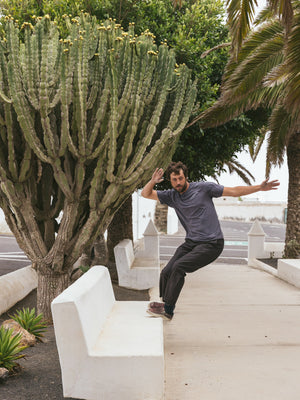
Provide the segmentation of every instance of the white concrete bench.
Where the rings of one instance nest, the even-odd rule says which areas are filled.
[[[300,288],[300,259],[282,259],[278,260],[278,272],[277,274],[278,278],[282,279],[295,286],[299,288]]]
[[[93,267],[54,300],[51,305],[56,339],[62,373],[63,391],[65,397],[72,397],[91,400],[163,400],[164,374],[163,331],[162,319],[150,318],[146,312],[147,302],[131,301],[116,301],[114,295],[108,269],[102,266]]]
[[[123,239],[118,245],[114,247],[114,252],[118,276],[119,285],[123,287],[141,290],[149,289],[158,285],[159,281],[160,268],[159,264],[155,259],[139,257],[135,257],[132,241],[129,239]]]
[[[130,239],[125,239],[115,246],[114,251],[119,282],[119,285],[124,287],[141,290],[153,288],[159,284],[160,267],[159,244],[159,234],[152,220],[150,220],[144,233],[143,248],[141,248],[134,254],[133,244]]]

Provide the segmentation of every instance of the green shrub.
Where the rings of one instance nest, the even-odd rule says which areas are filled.
[[[17,322],[26,330],[30,333],[34,335],[37,339],[41,340],[42,334],[46,329],[47,327],[46,322],[42,321],[43,319],[43,314],[40,314],[36,316],[36,313],[35,308],[29,310],[29,308],[22,308],[24,309],[18,311],[13,315],[10,317]]]
[[[91,267],[88,265],[84,265],[77,267],[84,273],[86,273]]]
[[[27,348],[27,346],[20,346],[21,334],[16,334],[18,335],[13,336],[13,330],[11,329],[6,330],[3,326],[0,329],[0,367],[5,368],[10,371],[17,365],[16,360],[17,360],[26,356],[24,354],[20,354],[23,350]]]

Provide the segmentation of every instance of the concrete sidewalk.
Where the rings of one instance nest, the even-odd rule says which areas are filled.
[[[215,263],[188,276],[176,308],[176,313],[172,321],[164,323],[166,381],[165,400],[300,400],[300,290],[280,280],[265,272],[250,268],[244,265],[232,265]]]

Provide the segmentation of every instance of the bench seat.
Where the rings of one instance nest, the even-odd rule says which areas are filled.
[[[94,346],[91,351],[91,356],[95,356],[102,357],[106,356],[113,357],[131,357],[135,356],[150,357],[155,355],[160,356],[163,350],[162,346],[163,342],[152,339],[161,335],[161,323],[153,324],[153,318],[149,318],[145,313],[149,302],[135,301],[116,301],[105,323],[105,329],[102,330]]]

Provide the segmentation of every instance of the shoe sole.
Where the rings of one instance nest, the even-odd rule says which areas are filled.
[[[166,305],[162,302],[150,302],[149,304],[149,308],[156,309],[156,308],[160,308],[164,309],[164,305]]]
[[[159,317],[167,321],[171,321],[172,318],[170,318],[163,314],[156,313],[152,311],[149,309],[147,309],[147,311],[150,315],[154,317],[159,318]]]
[[[159,312],[164,312],[164,307],[154,307],[148,306],[148,310],[150,310],[154,312],[158,311]]]

